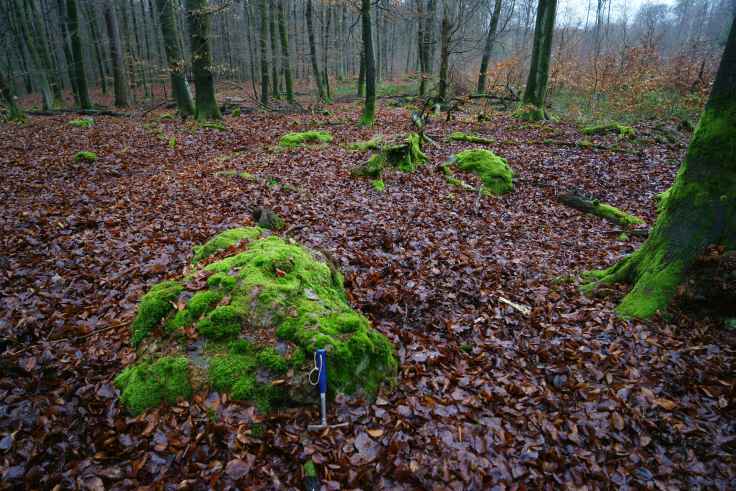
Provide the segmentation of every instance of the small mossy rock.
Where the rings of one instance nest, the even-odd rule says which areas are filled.
[[[332,136],[329,132],[312,130],[312,131],[288,133],[282,136],[279,142],[279,146],[283,148],[294,148],[302,145],[306,143],[328,143],[332,142]]]
[[[94,125],[94,120],[91,118],[83,118],[79,119],[69,120],[68,124],[75,127],[84,128],[88,128]]]
[[[142,297],[132,328],[139,362],[125,369],[115,380],[122,393],[121,400],[134,415],[163,402],[172,403],[205,388],[229,393],[231,398],[253,402],[263,412],[275,406],[298,404],[316,401],[316,391],[308,381],[314,349],[325,348],[328,352],[331,393],[361,393],[369,397],[374,396],[382,382],[394,380],[398,366],[394,348],[385,336],[372,328],[369,321],[349,306],[341,275],[323,254],[273,236],[262,237],[262,228],[226,230],[195,250],[195,256],[200,258],[182,279],[161,282]],[[199,261],[237,244],[240,251],[208,264]]]
[[[279,230],[284,228],[284,220],[277,214],[268,208],[258,207],[252,211],[252,217],[259,227],[272,230]]]
[[[619,137],[633,139],[636,135],[635,128],[617,123],[609,123],[606,124],[591,126],[583,128],[582,133],[586,135],[613,133],[617,133]]]
[[[489,194],[499,196],[507,193],[513,191],[513,172],[505,159],[486,149],[471,149],[460,152],[451,157],[450,164],[456,165],[460,170],[473,173],[479,176],[483,184],[482,190]]]
[[[75,154],[74,160],[77,162],[84,162],[82,161],[91,162],[95,162],[97,159],[97,155],[95,152],[87,151],[80,151]]]

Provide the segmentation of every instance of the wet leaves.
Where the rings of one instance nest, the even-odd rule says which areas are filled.
[[[0,126],[0,178],[4,182],[0,225],[0,488],[24,487],[101,489],[233,487],[263,489],[300,486],[303,462],[311,458],[327,488],[426,488],[483,489],[511,487],[522,481],[535,488],[592,487],[608,481],[619,487],[686,488],[734,488],[736,441],[733,340],[708,319],[693,319],[675,310],[669,319],[642,323],[620,321],[611,311],[622,292],[615,286],[606,298],[585,298],[577,291],[575,272],[608,265],[640,244],[615,240],[620,232],[609,224],[558,205],[555,193],[576,187],[653,222],[655,195],[669,186],[686,143],[646,145],[596,136],[615,151],[543,143],[546,138],[572,143],[581,138],[577,128],[566,124],[522,125],[499,114],[492,123],[431,123],[427,130],[436,142],[455,130],[487,136],[499,142],[493,149],[517,171],[516,192],[497,199],[481,199],[449,187],[434,166],[468,145],[452,142],[426,148],[432,162],[414,174],[387,173],[385,193],[376,193],[368,181],[352,179],[348,171],[365,157],[340,145],[372,137],[371,130],[328,123],[329,117],[254,114],[228,121],[229,132],[204,131],[172,120],[160,123],[166,139],[144,129],[142,121],[101,117],[85,132],[68,126],[65,118],[33,118],[26,127]],[[265,206],[284,217],[294,238],[326,253],[343,270],[351,299],[395,343],[402,364],[397,385],[372,402],[341,396],[331,405],[330,422],[349,422],[349,427],[310,433],[305,428],[319,419],[317,408],[294,408],[266,415],[213,392],[132,418],[120,407],[111,378],[137,355],[127,345],[127,328],[138,298],[151,285],[188,264],[192,245],[227,227],[251,224],[250,209]],[[328,147],[273,153],[267,144],[286,132],[329,126],[337,141]],[[382,108],[378,117],[384,134],[406,132],[411,125],[403,108]],[[99,154],[95,164],[75,164],[72,156],[83,147]],[[359,108],[345,103],[335,107],[341,118],[357,121]],[[218,177],[214,173],[231,169],[251,173],[255,180]]]

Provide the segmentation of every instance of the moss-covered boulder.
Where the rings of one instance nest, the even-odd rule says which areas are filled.
[[[479,176],[483,184],[481,189],[485,194],[489,194],[497,196],[513,191],[513,171],[505,159],[486,149],[468,149],[452,156],[448,162],[448,165],[456,166],[459,170],[469,172]]]
[[[310,402],[316,398],[315,388],[308,383],[307,375],[313,364],[313,351],[318,348],[327,348],[331,391],[347,393],[361,392],[369,397],[374,395],[383,381],[393,379],[398,368],[393,347],[388,339],[372,328],[369,321],[348,304],[342,276],[321,253],[284,240],[260,228],[243,228],[225,231],[194,250],[195,261],[184,277],[159,283],[141,298],[137,315],[132,325],[132,342],[137,348],[138,361],[119,374],[115,381],[121,392],[121,400],[132,413],[137,414],[150,407],[190,397],[193,392],[210,389],[229,393],[231,398],[255,402],[262,411],[280,405]]]
[[[586,135],[604,134],[611,133],[616,133],[619,137],[631,139],[635,138],[636,132],[634,128],[617,123],[608,123],[599,125],[589,126],[582,129],[582,133]]]

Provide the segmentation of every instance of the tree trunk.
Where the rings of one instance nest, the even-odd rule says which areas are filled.
[[[292,76],[289,58],[288,41],[288,28],[287,21],[284,9],[284,0],[278,0],[278,23],[281,48],[281,61],[287,99],[290,104],[295,102],[294,98]]]
[[[479,73],[479,77],[478,81],[477,90],[479,94],[485,93],[487,73],[489,63],[493,48],[502,4],[502,0],[495,0],[494,8],[489,25]]]
[[[368,126],[374,123],[375,113],[376,78],[371,29],[371,19],[370,15],[371,7],[371,0],[361,0],[362,33],[363,47],[365,55],[365,101],[361,121],[361,125]]]
[[[265,0],[260,0],[259,3],[260,25],[259,40],[260,58],[261,78],[261,102],[263,105],[267,105],[269,100],[269,77],[268,60],[267,47],[268,23],[267,4]]]
[[[214,77],[211,70],[212,66],[212,60],[209,37],[211,21],[208,0],[187,0],[187,17],[189,26],[192,57],[192,68],[195,85],[195,116],[199,121],[212,120],[218,120],[222,118],[215,97]]]
[[[365,52],[362,46],[360,53],[359,70],[359,75],[357,83],[357,96],[360,97],[364,96],[365,92]]]
[[[314,80],[317,86],[319,99],[324,101],[325,97],[323,86],[321,82],[321,74],[318,63],[313,23],[313,9],[312,0],[307,0],[306,11],[306,17],[311,61]]]
[[[86,12],[88,19],[89,28],[92,38],[92,43],[95,48],[95,56],[99,74],[102,92],[103,94],[107,94],[107,84],[106,71],[100,45],[101,44],[99,30],[97,22],[95,7],[91,4],[86,4]]]
[[[4,74],[0,71],[0,95],[6,103],[8,107],[8,120],[13,121],[22,121],[26,118],[23,112],[18,106],[12,84],[6,80]]]
[[[544,108],[554,27],[556,10],[557,0],[539,0],[534,36],[532,55],[529,74],[522,102],[526,107],[520,115],[523,119],[534,120],[544,119]]]
[[[276,100],[280,98],[278,67],[279,67],[276,26],[276,7],[273,2],[269,2],[269,27],[271,46],[272,83],[273,89],[273,96]]]
[[[110,42],[110,48],[113,71],[115,106],[121,108],[128,107],[130,98],[129,91],[129,87],[125,67],[122,44],[115,10],[113,0],[107,0],[105,3],[105,9],[104,13]]]
[[[424,96],[426,92],[427,78],[427,56],[428,52],[426,44],[425,28],[426,24],[423,4],[424,0],[416,0],[417,15],[418,21],[417,43],[418,49],[417,51],[420,70],[420,75],[419,96]]]
[[[173,4],[171,0],[156,0],[157,7],[167,61],[170,74],[172,92],[176,102],[178,112],[182,116],[186,117],[194,114],[195,110],[189,86],[185,74],[185,61],[178,40],[176,17]]]
[[[719,245],[728,250],[736,250],[736,133],[736,18],[734,18],[726,46],[709,99],[690,143],[686,156],[673,185],[663,196],[658,217],[649,237],[639,250],[609,269],[588,274],[593,281],[585,287],[592,291],[597,285],[628,281],[634,285],[617,309],[621,316],[631,318],[647,318],[666,308],[685,278],[688,269],[709,245]]]
[[[60,19],[62,52],[66,61],[67,73],[71,84],[76,105],[79,105],[79,94],[76,79],[74,59],[70,47],[69,38],[70,40],[68,25],[69,23],[67,9],[64,0],[57,0],[57,6]]]
[[[80,26],[78,8],[76,0],[67,0],[67,15],[74,65],[74,71],[78,93],[80,108],[84,110],[91,109],[92,105],[89,95],[87,80],[84,67],[84,57],[80,32]]]
[[[448,9],[447,0],[443,0],[443,14],[441,26],[441,53],[439,79],[439,87],[438,98],[443,101],[447,98],[448,86],[449,54],[450,31],[451,27]]]
[[[15,0],[14,4],[14,9],[18,22],[22,38],[27,41],[27,44],[33,65],[37,73],[33,81],[42,97],[42,106],[44,110],[49,110],[53,108],[53,97],[48,72],[47,60],[42,54],[45,48],[42,46],[27,9],[22,0]]]

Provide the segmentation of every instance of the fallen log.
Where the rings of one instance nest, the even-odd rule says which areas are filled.
[[[557,200],[562,204],[586,213],[595,215],[624,228],[629,233],[640,236],[639,229],[634,229],[635,226],[645,224],[644,220],[637,216],[629,214],[607,203],[601,203],[598,199],[588,197],[575,190],[559,195]],[[644,237],[648,236],[648,230],[644,230]]]

